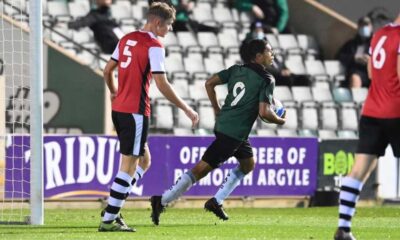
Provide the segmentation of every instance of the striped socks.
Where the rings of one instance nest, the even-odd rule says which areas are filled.
[[[133,178],[127,173],[120,171],[119,171],[115,178],[110,190],[110,195],[108,199],[108,204],[105,210],[105,213],[102,220],[105,223],[110,223],[114,220],[115,220],[118,215],[119,212],[125,201],[126,197],[126,195],[131,188],[131,183]]]
[[[145,170],[139,166],[137,166],[136,169],[136,171],[133,178],[131,182],[131,185],[126,194],[125,200],[130,194],[132,189],[136,182],[140,180],[143,176],[145,172]]]
[[[349,177],[345,177],[342,181],[341,191],[339,197],[340,201],[339,210],[339,216],[338,227],[346,232],[351,232],[351,220],[354,215],[355,211],[356,204],[359,198],[360,192],[362,188],[363,184],[362,182],[356,179]]]

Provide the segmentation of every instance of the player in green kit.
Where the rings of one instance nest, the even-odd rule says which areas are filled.
[[[250,61],[244,65],[234,65],[228,69],[222,71],[208,79],[205,86],[216,116],[216,121],[214,130],[216,138],[213,142],[207,149],[202,158],[193,168],[182,175],[170,189],[166,190],[162,196],[152,196],[150,200],[152,209],[151,219],[157,226],[159,223],[159,216],[164,210],[166,205],[179,197],[190,188],[193,184],[201,179],[214,169],[219,167],[225,161],[232,156],[238,159],[239,165],[235,168],[230,170],[223,184],[213,198],[209,199],[205,204],[205,209],[212,212],[218,217],[223,220],[228,220],[228,216],[225,212],[222,206],[223,202],[238,185],[240,181],[243,177],[254,169],[255,163],[253,156],[252,149],[248,139],[249,134],[254,123],[259,115],[265,119],[272,123],[281,124],[285,124],[285,113],[281,119],[270,107],[273,97],[273,92],[275,85],[275,80],[273,76],[264,69],[268,66],[272,64],[274,57],[270,44],[263,40],[251,40],[247,46],[247,53]],[[228,87],[228,94],[222,109],[219,105],[214,88],[218,85],[227,83]]]

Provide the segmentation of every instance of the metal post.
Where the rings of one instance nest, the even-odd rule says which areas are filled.
[[[34,225],[44,225],[43,176],[43,105],[42,107],[43,99],[43,47],[42,43],[43,39],[42,28],[42,0],[31,0],[29,3],[30,13],[29,17],[30,29],[30,62],[30,73],[31,93],[30,91],[31,100],[30,107],[31,115],[30,122],[31,120],[30,132],[31,136],[30,140],[31,152],[31,176],[30,196],[31,216],[30,223]]]

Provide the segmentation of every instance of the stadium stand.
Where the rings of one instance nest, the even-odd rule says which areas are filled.
[[[166,69],[173,86],[179,95],[191,102],[197,109],[200,115],[200,127],[193,131],[183,112],[179,111],[168,104],[153,82],[151,83],[150,92],[153,108],[152,127],[178,135],[195,134],[203,135],[212,133],[214,122],[214,114],[209,102],[204,86],[205,79],[212,74],[240,62],[239,47],[247,32],[251,19],[247,13],[240,13],[228,7],[225,1],[198,1],[193,12],[193,19],[204,23],[209,22],[220,28],[220,32],[201,32],[197,33],[187,32],[169,33],[162,41],[166,49]],[[265,34],[275,51],[277,57],[282,58],[286,66],[293,74],[309,76],[311,80],[309,86],[276,86],[274,95],[287,107],[287,123],[280,127],[257,120],[254,127],[254,133],[260,136],[317,136],[321,138],[334,138],[338,137],[349,138],[357,136],[358,118],[368,90],[364,88],[356,89],[339,88],[341,82],[344,78],[344,70],[339,61],[321,58],[321,50],[314,36],[301,34]],[[77,31],[68,30],[65,22],[86,15],[90,9],[89,0],[58,1],[44,0],[43,5],[43,18],[46,29],[45,36],[65,49],[70,53],[81,59],[83,63],[93,68],[103,68],[110,55],[101,54],[93,39],[93,35],[90,29],[84,28]],[[138,29],[144,24],[144,17],[148,7],[148,1],[138,1],[118,0],[113,3],[111,10],[112,15],[119,23],[125,33]],[[23,18],[23,14],[15,9],[3,5],[5,13],[16,18]],[[217,96],[222,103],[228,90],[226,86],[217,87]],[[16,1],[22,4],[18,8],[25,12],[28,2]]]

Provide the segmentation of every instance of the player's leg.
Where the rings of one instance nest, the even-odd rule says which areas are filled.
[[[208,209],[213,208],[216,210],[216,213],[214,212],[218,217],[224,220],[228,220],[228,216],[223,209],[222,205],[224,201],[232,192],[239,184],[246,174],[250,173],[254,169],[255,163],[253,156],[252,149],[248,141],[244,141],[238,149],[234,155],[239,161],[239,165],[235,168],[230,170],[229,174],[227,176],[217,192],[212,199],[208,200],[205,206],[207,210]],[[219,208],[222,211],[218,211]],[[214,205],[220,206],[218,207]]]
[[[107,206],[102,213],[102,223],[100,224],[99,231],[136,231],[133,229],[128,227],[125,223],[120,215],[120,211],[125,201],[127,193],[131,189],[132,175],[129,174],[131,168],[137,164],[139,157],[135,157],[131,155],[125,155],[121,154],[121,165],[119,171],[116,176],[111,186],[110,193],[108,200]]]
[[[181,196],[185,192],[189,190],[194,183],[202,178],[208,174],[213,168],[209,166],[210,165],[202,160],[196,164],[194,168],[184,173],[182,176],[178,178],[174,185],[167,190],[160,196],[152,196],[150,199],[152,210],[151,216],[152,220],[155,225],[159,225],[159,219],[160,215],[164,210],[167,205]]]
[[[227,148],[227,146],[233,146],[224,156],[225,160],[231,156],[235,156],[239,161],[239,165],[235,168],[230,170],[230,171],[214,197],[207,200],[204,206],[205,209],[215,214],[219,218],[223,220],[228,220],[229,218],[223,207],[223,202],[231,193],[238,185],[245,175],[254,169],[254,161],[253,156],[252,149],[248,141],[240,141],[224,136],[222,136],[223,141],[222,148]]]
[[[132,165],[130,170],[129,171],[130,173],[133,177],[131,184],[131,186],[127,193],[126,197],[128,197],[131,192],[132,189],[136,183],[138,181],[144,177],[144,173],[150,168],[151,164],[151,155],[147,143],[145,143],[144,150],[144,156],[140,157],[137,165],[136,166]]]
[[[110,190],[110,195],[108,199],[108,204],[102,217],[102,223],[100,224],[99,231],[136,231],[133,229],[128,227],[123,221],[119,213],[125,202],[126,197],[131,188],[131,185],[135,171],[139,158],[144,157],[145,147],[145,142],[147,138],[147,125],[148,119],[143,115],[113,112],[113,121],[116,128],[120,143],[121,163],[119,171],[116,176]]]
[[[157,225],[159,224],[159,216],[163,211],[166,205],[171,202],[175,200],[179,197],[191,187],[194,183],[202,178],[215,168],[220,167],[218,166],[235,153],[241,142],[236,140],[232,142],[229,137],[219,133],[216,133],[216,138],[213,142],[207,149],[203,156],[202,155],[202,160],[197,163],[195,167],[183,174],[176,182],[173,186],[164,192],[162,196],[151,196],[152,213],[151,217],[153,222]]]
[[[377,162],[377,157],[383,155],[386,147],[388,144],[388,140],[385,135],[383,125],[380,120],[362,116],[360,122],[359,140],[355,162],[351,172],[346,177],[342,179],[342,184],[339,197],[340,200],[339,205],[339,215],[338,228],[334,237],[337,240],[355,239],[351,232],[352,219],[354,215],[358,199],[364,183],[367,179],[375,167]]]

